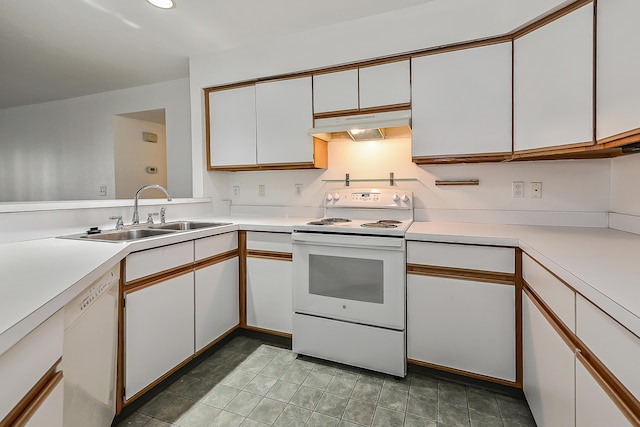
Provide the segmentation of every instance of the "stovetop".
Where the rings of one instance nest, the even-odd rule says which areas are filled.
[[[394,236],[403,236],[413,221],[413,198],[411,192],[397,189],[347,188],[326,193],[324,201],[324,217],[299,226],[294,227],[294,231],[308,231],[326,233],[359,234]]]

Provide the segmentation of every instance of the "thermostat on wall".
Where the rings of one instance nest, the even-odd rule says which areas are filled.
[[[152,133],[148,132],[143,132],[143,140],[147,142],[157,143],[157,134]]]
[[[153,166],[147,166],[146,168],[146,172],[149,174],[156,174],[157,172],[157,167]]]

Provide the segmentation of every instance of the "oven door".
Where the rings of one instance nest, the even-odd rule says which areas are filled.
[[[405,243],[404,238],[293,232],[293,262],[294,312],[400,330],[405,330],[406,282],[406,270]]]

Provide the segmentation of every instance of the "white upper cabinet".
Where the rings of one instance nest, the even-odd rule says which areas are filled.
[[[512,148],[511,116],[512,112],[512,43],[497,44],[420,57],[412,58],[412,157],[495,153],[510,153]]]
[[[320,113],[349,110],[357,110],[359,106],[358,93],[358,69],[352,69],[345,71],[315,75],[313,77],[313,101],[314,113]]]
[[[359,68],[359,97],[361,109],[390,105],[411,103],[410,63],[409,60]]]
[[[638,100],[640,92],[640,57],[636,54],[640,48],[640,40],[636,29],[638,16],[640,16],[640,3],[636,0],[609,0],[598,2],[597,7],[597,134],[597,140],[640,128],[640,104]]]
[[[257,148],[257,164],[312,162],[314,153],[312,137],[306,132],[313,126],[312,93],[312,84],[311,77],[297,78],[256,84]]]
[[[514,150],[518,151],[580,143],[588,143],[593,141],[593,4],[589,4],[515,40],[514,51],[514,95],[515,129]]]
[[[405,60],[370,66],[331,73],[313,75],[313,96],[314,114],[342,111],[350,111],[410,103],[411,99],[410,64],[409,60]]]
[[[256,90],[255,85],[245,87],[209,92],[209,154],[211,167],[235,165],[252,165],[256,163]]]

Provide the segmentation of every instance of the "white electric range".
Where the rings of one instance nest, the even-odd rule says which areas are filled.
[[[406,249],[404,234],[413,221],[413,199],[412,192],[392,189],[346,188],[325,194],[323,218],[293,228],[293,268],[294,290],[293,351],[299,353],[404,377],[406,372]]]

